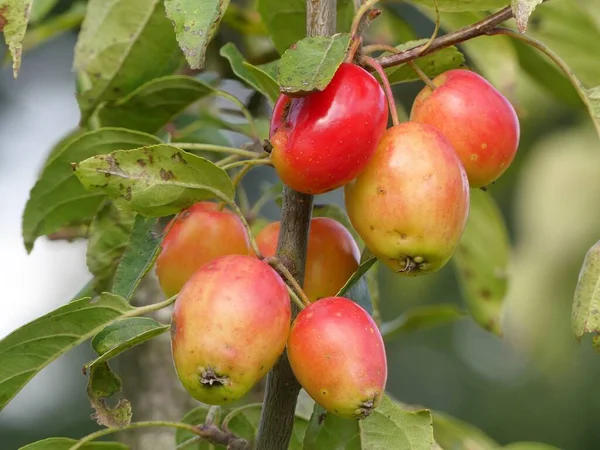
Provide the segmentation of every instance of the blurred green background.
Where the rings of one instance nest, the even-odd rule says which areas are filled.
[[[588,339],[578,346],[570,328],[571,304],[579,270],[587,249],[600,239],[600,141],[576,94],[561,75],[543,59],[529,49],[501,37],[482,37],[462,47],[470,65],[496,85],[514,104],[521,118],[522,136],[518,156],[508,172],[489,190],[501,207],[511,234],[510,282],[504,317],[505,338],[501,340],[482,330],[469,319],[400,337],[388,345],[390,392],[401,401],[443,411],[478,427],[502,444],[517,441],[540,441],[568,450],[600,449],[600,395],[596,393],[600,374],[600,356],[594,352]],[[74,29],[36,47],[26,54],[18,82],[5,65],[0,74],[0,240],[3,250],[0,278],[7,290],[3,296],[0,336],[70,299],[87,279],[84,243],[38,242],[31,256],[26,255],[20,236],[20,217],[29,191],[50,147],[79,121],[71,65],[76,33]],[[46,436],[80,436],[95,429],[80,368],[93,354],[86,344],[55,362],[26,387],[0,415],[0,449],[12,450]],[[599,1],[556,0],[538,8],[529,31],[560,54],[588,87],[600,85],[600,9]],[[434,275],[412,279],[400,278],[382,268],[380,272],[382,313],[387,321],[415,306],[445,302],[463,305],[456,278],[450,265]],[[432,11],[396,2],[383,2],[390,9],[370,31],[370,36],[397,44],[403,40],[432,34]],[[268,45],[262,37],[237,35],[231,23],[212,46],[212,70],[224,68],[217,49],[231,37],[247,55],[260,55]],[[257,198],[262,182],[274,179],[271,169],[257,168],[244,180],[251,199]],[[453,29],[477,20],[477,13],[443,14],[443,30]],[[407,110],[422,84],[414,83],[395,87],[399,106]],[[248,100],[250,91],[232,80],[226,88]],[[342,193],[337,191],[316,200],[343,204]],[[69,10],[72,2],[62,1],[52,12],[56,15]],[[276,219],[279,211],[272,203],[264,211],[269,218]]]

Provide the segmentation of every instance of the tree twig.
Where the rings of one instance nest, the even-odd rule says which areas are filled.
[[[405,63],[447,47],[458,44],[478,36],[484,35],[490,30],[507,20],[513,17],[512,8],[509,6],[485,18],[485,19],[456,31],[437,38],[430,42],[412,48],[400,53],[380,57],[378,60],[382,67],[389,67]]]
[[[256,450],[282,450],[288,448],[293,429],[297,398],[301,387],[293,373],[285,350],[268,376],[260,423],[255,445]],[[282,217],[277,251],[276,255],[301,285],[303,284],[309,229],[314,196],[297,192],[286,187],[283,193]],[[307,36],[330,35],[335,32],[336,22],[336,0],[307,0]],[[293,316],[297,315],[299,309],[293,304]]]

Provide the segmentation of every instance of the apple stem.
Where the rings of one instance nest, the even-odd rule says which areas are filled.
[[[290,286],[286,284],[286,287],[290,296],[290,298],[296,305],[299,309],[299,310],[303,310],[306,306],[301,299],[296,293]]]
[[[307,296],[298,282],[287,268],[278,258],[274,257],[266,257],[262,259],[271,266],[281,275],[288,285],[292,287],[295,291],[304,307],[309,305],[311,303]]]
[[[346,64],[347,63],[353,63],[353,61],[359,48],[362,41],[362,37],[358,36],[358,37],[354,38],[352,42],[351,46],[345,59]]]
[[[439,9],[438,0],[434,0],[434,4],[436,15],[435,27],[431,37],[430,38],[424,45],[424,46],[420,48],[419,54],[422,54],[427,51],[432,44],[435,39],[436,39],[439,32],[440,24],[440,16]]]
[[[224,198],[220,198],[223,202],[227,204],[240,219],[242,223],[246,230],[251,247],[254,252],[259,259],[263,259],[263,257],[258,246],[254,237],[249,223],[242,211],[235,202],[229,199]]]
[[[413,61],[408,61],[408,65],[416,72],[418,76],[427,86],[433,90],[437,89],[436,88],[435,84],[433,82],[421,68]]]
[[[389,106],[390,112],[392,118],[393,126],[397,126],[400,122],[398,116],[393,95],[392,89],[384,69],[382,67],[374,58],[367,56],[361,56],[361,62],[373,68],[379,75],[381,79],[384,90],[386,94]]]

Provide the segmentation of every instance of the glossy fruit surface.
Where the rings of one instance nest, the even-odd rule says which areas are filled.
[[[269,265],[251,256],[229,255],[213,260],[196,271],[178,295],[172,316],[171,337],[173,358],[179,379],[190,395],[202,402],[214,405],[229,403],[243,397],[272,367],[284,349],[289,332],[291,316],[290,299],[285,284]]]
[[[169,230],[163,241],[161,250],[156,263],[156,271],[162,290],[168,298],[177,294],[185,283],[198,268],[211,260],[220,256],[231,254],[239,254],[246,255],[250,254],[250,246],[247,233],[240,219],[232,212],[215,203],[209,202],[199,202],[181,213],[178,217],[173,219],[166,229]]]
[[[439,131],[429,125],[407,122],[389,129],[384,136],[373,159],[365,170],[354,182],[347,185],[345,191],[345,202],[349,218],[369,249],[385,264],[394,271],[407,275],[420,275],[436,271],[445,265],[452,255],[465,228],[469,205],[469,188],[465,172],[459,159],[449,142]]]
[[[352,236],[346,228],[338,222],[330,218],[320,217],[311,220],[304,282],[303,289],[311,301],[335,295],[344,285],[350,276],[358,269],[360,258],[360,251]],[[280,222],[275,222],[266,226],[255,238],[261,253],[265,256],[275,256],[280,226]]]
[[[340,187],[356,177],[370,160],[387,125],[388,111],[384,92],[375,78],[359,66],[343,62],[329,84],[323,91],[312,93],[305,97],[293,98],[281,95],[275,106],[271,123],[270,138],[272,146],[271,160],[283,182],[294,189],[309,194],[320,194]]]
[[[313,399],[331,413],[344,418],[357,419],[366,417],[379,405],[384,392],[387,378],[387,364],[383,340],[376,324],[366,311],[350,300],[342,297],[328,297],[310,305],[300,312],[292,326],[287,346],[288,355],[293,372],[302,386]]]
[[[472,71],[458,69],[445,72],[434,79],[433,83],[438,87],[434,90],[426,86],[416,98],[411,111],[411,120],[432,125],[445,135],[458,153],[465,168],[471,187],[475,188],[487,185],[501,176],[513,161],[518,148],[520,132],[518,117],[511,103],[485,79]]]

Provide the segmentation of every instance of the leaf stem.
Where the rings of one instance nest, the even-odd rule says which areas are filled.
[[[178,294],[177,294],[161,302],[135,308],[129,312],[125,313],[122,317],[133,317],[137,316],[162,309],[169,306],[175,302]]]
[[[259,155],[253,151],[230,147],[217,145],[197,143],[174,143],[173,145],[180,148],[184,150],[201,150],[208,151],[218,153],[223,153],[245,157],[254,158]]]
[[[360,60],[362,63],[373,68],[379,75],[381,79],[383,86],[385,92],[387,97],[393,124],[395,126],[399,125],[399,120],[391,87],[389,81],[385,72],[381,65],[374,58],[367,56],[362,56]]]
[[[80,440],[68,450],[76,450],[81,448],[87,443],[97,439],[117,432],[147,427],[167,427],[185,430],[195,434],[201,436],[200,430],[195,426],[179,422],[161,421],[143,421],[131,423],[127,426],[120,428],[106,428],[90,434]]]
[[[395,54],[397,54],[401,52],[396,48],[390,45],[384,44],[371,44],[363,47],[362,50],[363,54],[367,54],[367,55],[377,51],[381,51],[388,52]]]
[[[215,94],[230,101],[237,105],[240,109],[246,118],[250,126],[252,134],[252,138],[257,142],[260,142],[260,138],[256,126],[255,122],[252,115],[243,103],[236,97],[224,91],[217,91]]]
[[[590,112],[592,112],[592,106],[586,93],[586,88],[566,63],[554,52],[541,42],[535,39],[511,29],[500,27],[499,27],[486,31],[486,34],[490,36],[499,35],[505,35],[520,40],[542,52],[556,64],[561,70],[574,87],[579,96]],[[594,121],[598,134],[600,134],[600,126]]]
[[[251,167],[259,165],[272,165],[270,159],[267,157],[263,158],[260,158],[249,160],[238,161],[223,165],[220,167],[224,170],[228,170],[235,167],[242,166],[247,166]]]

